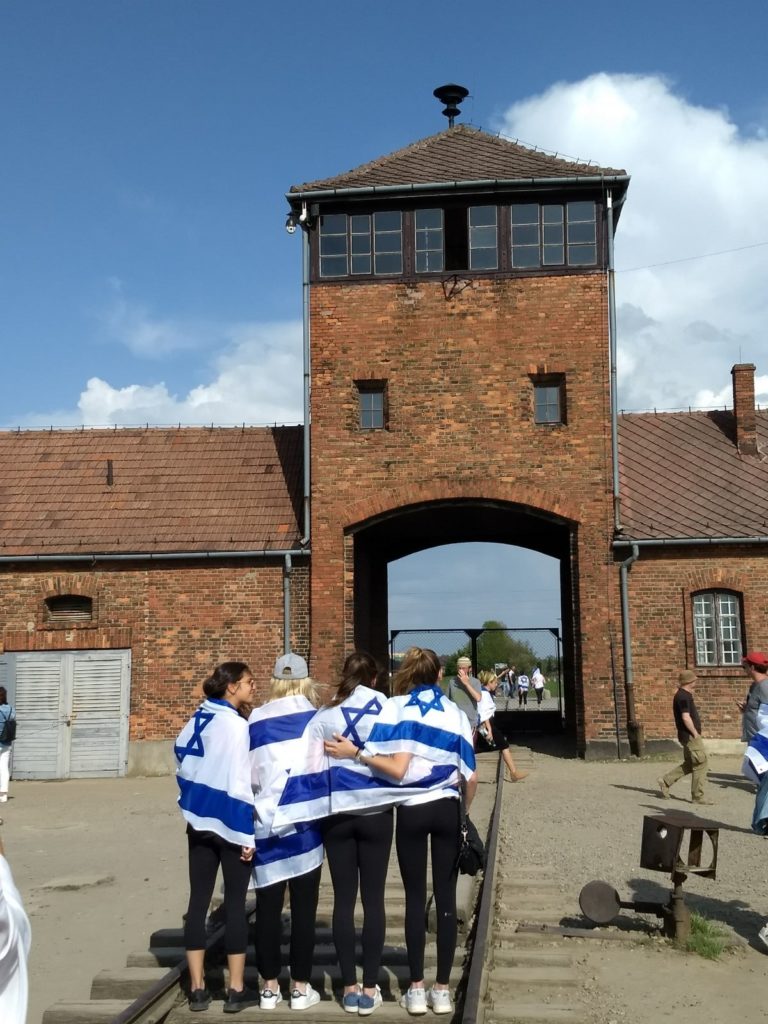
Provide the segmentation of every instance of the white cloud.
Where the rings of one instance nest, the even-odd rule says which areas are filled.
[[[727,110],[697,107],[675,92],[671,83],[658,76],[597,74],[577,83],[558,83],[541,95],[514,104],[505,114],[502,130],[508,136],[603,165],[627,169],[632,177],[627,202],[620,218],[616,240],[620,404],[627,409],[686,407],[726,395],[730,406],[730,367],[737,362],[755,362],[759,370],[768,364],[766,337],[768,330],[768,244],[768,206],[763,199],[768,175],[768,142],[764,126],[754,126],[748,138],[729,118]],[[690,261],[686,258],[747,247],[754,248]],[[687,262],[655,266],[675,259]]]
[[[64,426],[79,425],[94,426],[150,424],[251,424],[296,423],[303,419],[302,396],[302,338],[300,321],[290,323],[222,325],[218,330],[228,343],[213,361],[210,382],[199,385],[180,397],[172,393],[164,383],[151,385],[133,384],[118,388],[96,376],[89,379],[79,399],[77,409],[28,414],[20,425],[30,427],[47,425]]]

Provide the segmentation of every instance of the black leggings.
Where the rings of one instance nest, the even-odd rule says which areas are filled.
[[[225,947],[227,954],[245,954],[247,943],[247,923],[245,911],[246,894],[251,873],[251,864],[241,860],[241,847],[228,842],[213,833],[197,832],[189,827],[187,831],[189,859],[190,894],[184,930],[185,949],[190,950],[205,949],[206,939],[205,921],[213,893],[218,869],[221,864],[224,886],[225,932]]]
[[[429,836],[431,849],[432,883],[437,919],[437,962],[436,983],[448,984],[455,954],[457,935],[456,904],[457,861],[459,838],[459,803],[458,799],[442,798],[425,804],[399,807],[397,813],[396,848],[406,899],[405,934],[411,981],[418,982],[424,979],[425,920],[427,881],[427,840]]]
[[[362,948],[363,956],[363,987],[372,988],[377,984],[385,938],[386,920],[384,892],[394,824],[393,811],[388,811],[364,815],[338,814],[326,819],[324,825],[324,841],[334,891],[333,938],[341,971],[343,986],[348,987],[356,984],[355,932],[354,914],[359,885],[363,909]]]
[[[307,982],[311,975],[315,942],[315,925],[321,870],[319,866],[311,871],[289,880],[285,880],[257,890],[256,901],[256,954],[259,973],[265,980],[273,980],[279,976],[281,967],[282,914],[286,885],[289,889],[291,914],[290,967],[292,981]]]

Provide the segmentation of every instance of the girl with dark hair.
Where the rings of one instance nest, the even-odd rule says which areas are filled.
[[[7,802],[8,798],[10,775],[10,759],[13,739],[7,738],[7,722],[15,722],[15,709],[8,702],[7,692],[5,687],[0,686],[0,802]]]
[[[439,689],[440,662],[434,651],[411,647],[393,681],[393,696],[376,720],[363,747],[338,733],[324,744],[327,753],[334,758],[354,758],[374,771],[407,787],[424,778],[436,780],[426,791],[414,794],[397,806],[396,847],[406,900],[405,934],[411,980],[410,986],[400,1003],[413,1016],[425,1013],[429,1004],[438,1015],[452,1012],[449,984],[457,940],[456,903],[457,862],[459,847],[459,785],[465,780],[467,805],[473,800],[477,782],[470,724],[464,714]],[[437,969],[435,984],[427,993],[424,986],[425,911],[427,884],[428,839],[431,852],[432,881],[437,914]]]
[[[190,978],[189,1008],[194,1011],[206,1011],[212,999],[204,984],[205,920],[220,865],[224,881],[225,939],[230,987],[223,1011],[231,1014],[258,1003],[258,995],[243,986],[247,933],[245,902],[255,845],[253,800],[249,759],[248,724],[238,712],[241,705],[252,700],[254,681],[248,666],[241,661],[220,664],[202,686],[206,698],[178,736],[173,750],[178,763],[177,778],[180,789],[179,804],[187,825],[189,857],[190,896],[185,923],[185,946]]]

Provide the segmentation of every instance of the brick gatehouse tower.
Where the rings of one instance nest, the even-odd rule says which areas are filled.
[[[614,722],[610,624],[619,613],[612,545],[613,536],[609,271],[610,240],[630,180],[625,171],[566,161],[452,121],[448,129],[338,176],[294,186],[288,195],[292,216],[304,229],[305,329],[310,347],[311,469],[311,652],[313,673],[322,679],[336,678],[343,658],[355,645],[387,658],[387,566],[390,561],[432,546],[467,541],[488,541],[526,547],[559,559],[567,723],[582,752]]]

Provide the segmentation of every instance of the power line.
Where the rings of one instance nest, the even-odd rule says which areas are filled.
[[[662,263],[649,263],[645,266],[631,266],[624,270],[616,270],[616,273],[633,273],[637,270],[653,270],[658,266],[671,266],[675,263],[689,263],[697,259],[708,259],[712,256],[726,256],[730,253],[741,253],[749,249],[759,249],[764,246],[768,246],[768,242],[756,242],[752,245],[748,246],[739,246],[735,249],[721,249],[717,252],[713,253],[702,253],[698,256],[683,256],[682,259],[669,259]]]

